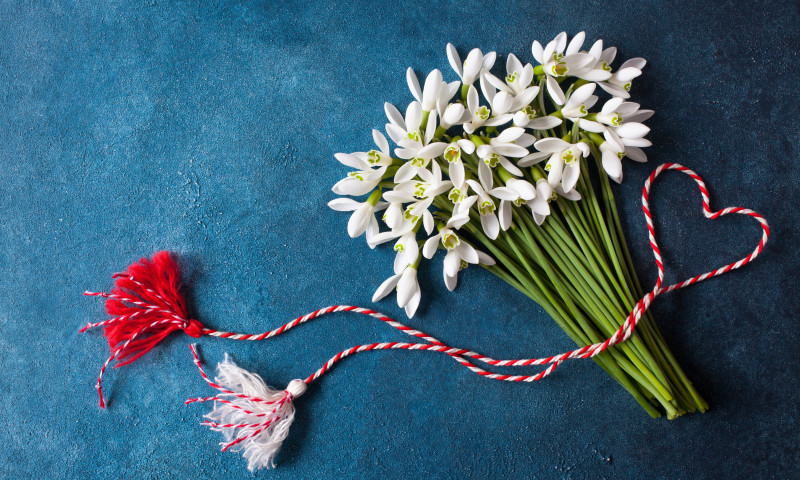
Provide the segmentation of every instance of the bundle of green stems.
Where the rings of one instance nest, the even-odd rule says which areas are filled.
[[[541,225],[536,225],[527,206],[513,206],[513,225],[493,240],[487,238],[481,228],[478,214],[473,212],[471,220],[463,227],[473,245],[491,254],[497,263],[485,268],[539,304],[577,345],[582,346],[604,341],[618,330],[643,295],[624,237],[611,185],[598,160],[594,166],[598,171],[598,187],[596,192],[589,178],[592,160],[601,158],[596,144],[586,135],[585,140],[593,150],[592,158],[581,158],[581,176],[576,188],[582,198],[579,202],[554,195],[551,205],[551,213]],[[665,413],[669,419],[695,411],[706,412],[708,405],[695,389],[669,349],[651,313],[646,311],[628,340],[610,347],[592,359],[627,390],[653,418]],[[452,206],[443,200],[435,203],[441,211],[451,213]],[[476,158],[468,158],[469,163],[480,161]]]

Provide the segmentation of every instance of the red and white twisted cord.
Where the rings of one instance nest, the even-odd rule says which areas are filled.
[[[618,344],[630,338],[639,320],[657,296],[728,272],[746,265],[762,252],[769,236],[769,227],[764,217],[752,210],[740,207],[729,207],[715,212],[710,209],[709,194],[702,178],[689,168],[675,163],[665,163],[656,168],[644,184],[642,201],[650,244],[658,269],[658,276],[655,287],[639,301],[617,331],[605,341],[544,358],[511,359],[497,360],[469,350],[451,347],[425,333],[407,326],[385,315],[373,310],[354,306],[336,305],[323,308],[300,317],[273,330],[258,334],[241,334],[205,328],[201,332],[206,335],[239,340],[261,340],[281,334],[316,317],[335,312],[351,312],[360,313],[374,317],[397,329],[429,343],[382,342],[355,346],[339,352],[304,381],[308,383],[320,377],[339,361],[353,354],[376,350],[400,349],[433,351],[446,354],[471,371],[487,378],[504,381],[530,382],[539,380],[548,375],[565,360],[575,358],[591,358],[601,353],[610,346]],[[655,228],[649,206],[649,193],[653,182],[664,170],[675,170],[687,174],[697,183],[701,193],[704,215],[711,220],[732,213],[747,215],[756,219],[762,228],[761,240],[753,252],[738,261],[666,287],[662,287],[664,276],[664,268],[659,247],[655,235]],[[467,358],[495,366],[528,366],[550,364],[548,368],[535,375],[508,375],[489,372],[471,363]]]
[[[320,377],[332,368],[334,364],[351,355],[368,351],[396,349],[432,351],[446,354],[474,373],[494,380],[524,382],[538,381],[553,372],[560,364],[569,359],[594,357],[608,348],[630,338],[640,318],[657,296],[723,274],[747,264],[762,252],[769,236],[769,228],[766,220],[758,213],[746,208],[730,207],[715,212],[710,209],[708,192],[702,179],[693,171],[679,164],[665,163],[656,168],[644,184],[642,201],[650,244],[658,270],[657,284],[635,306],[618,330],[607,340],[555,355],[542,358],[510,359],[497,360],[469,350],[450,346],[425,333],[407,326],[379,312],[357,306],[335,305],[323,308],[297,318],[273,330],[258,334],[246,334],[222,331],[205,327],[195,320],[184,318],[170,301],[128,272],[114,276],[130,281],[154,300],[150,303],[118,287],[113,294],[86,291],[86,295],[98,296],[140,307],[136,312],[118,316],[102,322],[88,324],[81,331],[96,327],[115,327],[134,320],[144,321],[138,329],[130,331],[127,340],[111,347],[113,352],[101,369],[97,387],[102,400],[101,380],[106,368],[114,358],[127,356],[128,346],[140,336],[168,329],[182,329],[192,336],[206,335],[237,340],[262,340],[282,334],[314,318],[336,312],[354,312],[377,318],[390,326],[427,343],[386,342],[357,345],[338,353],[303,381],[308,383]],[[654,181],[664,170],[676,170],[686,174],[696,181],[701,193],[704,216],[712,220],[731,213],[746,215],[756,219],[762,228],[762,236],[756,249],[746,257],[725,266],[663,288],[664,268],[649,205],[649,192]],[[549,365],[536,375],[511,375],[494,373],[474,365],[470,360],[493,366],[522,366]],[[225,394],[236,395],[211,381],[201,369],[203,376],[210,385]],[[222,401],[216,397],[191,399],[191,401]],[[262,400],[246,397],[246,399],[258,402]],[[163,306],[153,305],[161,301]],[[195,353],[195,362],[200,366]]]

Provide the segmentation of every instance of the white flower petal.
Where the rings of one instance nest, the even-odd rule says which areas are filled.
[[[339,211],[353,211],[359,208],[362,203],[357,201],[350,198],[337,198],[328,202],[328,206],[334,210]]]
[[[483,65],[484,56],[478,48],[474,48],[469,53],[465,62],[462,78],[463,84],[473,84],[480,72]]]
[[[404,310],[408,318],[412,318],[415,314],[415,313],[418,308],[421,298],[421,290],[417,287],[416,291],[407,304],[405,305]]]
[[[554,153],[551,157],[546,166],[549,167],[548,177],[548,181],[550,185],[554,187],[560,183],[564,167],[564,163],[559,153]]]
[[[394,182],[399,184],[400,183],[411,180],[415,176],[417,175],[418,167],[414,166],[411,162],[407,162],[401,165],[395,174]],[[389,200],[389,198],[386,199]]]
[[[512,110],[520,110],[527,106],[531,104],[538,93],[539,89],[538,85],[533,87],[529,87],[524,90],[518,95],[514,98],[514,102],[512,106]]]
[[[547,78],[547,89],[549,94],[555,103],[559,105],[563,105],[565,101],[565,96],[558,83],[554,78],[548,75]]]
[[[529,205],[533,213],[540,214],[538,215],[546,216],[550,214],[550,209],[549,204],[545,198],[541,196],[538,196],[532,200]]]
[[[526,167],[542,161],[547,157],[551,155],[551,152],[533,152],[518,160],[517,164],[521,167]]]
[[[488,193],[493,196],[502,200],[508,200],[513,201],[519,198],[519,194],[511,188],[507,187],[498,187],[491,189]]]
[[[483,252],[479,251],[476,251],[476,252],[478,256],[479,264],[490,266],[496,264],[495,260],[487,254]]]
[[[627,67],[623,67],[613,75],[617,80],[623,82],[628,82],[641,75],[641,70],[637,68]]]
[[[457,284],[457,275],[451,276],[453,277],[449,277],[445,274],[443,275],[445,284],[448,290],[452,292],[456,288]]]
[[[571,94],[570,99],[570,103],[574,102],[578,105],[585,102],[591,97],[597,85],[594,83],[588,83],[578,88]]]
[[[519,177],[523,177],[523,172],[515,165],[504,156],[500,156],[499,159],[500,164],[510,173],[515,176]]]
[[[493,185],[493,179],[492,172],[489,166],[485,162],[481,161],[478,169],[479,179],[484,190],[487,191],[491,189]]]
[[[579,52],[585,40],[586,35],[584,31],[581,31],[570,41],[565,52],[566,55],[574,54]]]
[[[359,170],[368,170],[372,167],[366,161],[359,158],[352,154],[342,153],[337,153],[333,155],[339,162],[349,167]]]
[[[563,171],[561,184],[564,191],[567,192],[573,190],[578,180],[580,173],[580,164],[579,160],[565,166]]]
[[[529,147],[534,144],[536,140],[537,140],[535,136],[530,134],[524,133],[514,142],[518,145],[524,148]]]
[[[633,146],[626,148],[626,155],[632,160],[638,162],[646,162],[647,158],[646,154],[640,148]]]
[[[387,132],[392,140],[397,144],[406,139],[407,139],[406,134],[405,127],[400,127],[392,123],[385,124],[385,127]]]
[[[374,294],[372,298],[372,302],[376,302],[382,299],[388,295],[395,287],[400,279],[401,275],[397,274],[390,277],[383,282],[378,288]]]
[[[423,225],[426,232],[430,235],[434,228],[434,219],[432,215],[429,210],[425,209],[422,215],[423,221]]]
[[[519,138],[524,132],[524,129],[519,127],[509,127],[501,132],[497,137],[492,139],[491,142],[494,145],[498,143],[507,143],[512,142]]]
[[[511,109],[514,100],[512,96],[508,93],[504,91],[499,91],[494,97],[492,101],[492,109],[495,115],[498,116],[507,113]]]
[[[507,58],[506,66],[506,70],[509,75],[514,72],[521,73],[523,68],[522,64],[516,56],[512,53],[510,53]]]
[[[482,69],[487,71],[492,69],[496,60],[496,52],[491,51],[484,56],[482,65]]]
[[[554,137],[548,137],[537,141],[534,145],[534,147],[541,152],[560,152],[569,148],[570,148],[570,144],[562,139]]]
[[[437,69],[432,70],[426,78],[421,102],[424,111],[430,111],[435,108],[436,100],[439,94],[442,81],[442,73]]]
[[[446,47],[447,54],[448,60],[450,64],[453,69],[458,75],[460,78],[462,75],[462,65],[461,60],[455,47],[449,42]]]
[[[423,246],[422,253],[425,258],[430,259],[433,257],[437,249],[438,245],[440,241],[440,233],[427,239]]]
[[[458,252],[459,257],[468,263],[475,264],[479,263],[480,258],[477,251],[470,245],[462,241],[455,247],[455,251]]]
[[[465,109],[463,105],[459,103],[455,103],[447,106],[444,112],[442,121],[443,125],[456,125],[460,123],[464,115]]]
[[[385,112],[390,122],[404,131],[406,127],[403,117],[397,108],[393,105],[387,102],[384,105]]]
[[[602,133],[605,131],[605,127],[601,124],[597,122],[588,120],[582,118],[578,120],[579,127],[583,129],[590,132],[597,133]]]
[[[412,68],[409,67],[406,72],[406,77],[409,88],[412,94],[417,101],[420,102],[422,101],[422,91],[417,77]]]
[[[531,200],[536,196],[536,189],[530,182],[523,180],[511,179],[507,182],[507,186],[513,190],[517,193],[519,197],[526,201]]]
[[[406,124],[406,130],[410,132],[419,130],[421,125],[422,115],[421,104],[416,101],[415,102],[411,102],[407,108],[405,120]]]
[[[607,82],[602,82],[597,84],[605,91],[613,96],[618,97],[625,99],[630,98],[630,95],[627,91],[620,87]]]
[[[535,59],[540,65],[545,63],[543,47],[538,41],[533,41],[532,46],[532,54]]]
[[[602,156],[602,163],[603,167],[609,176],[614,179],[621,178],[622,172],[622,165],[620,160],[618,156],[610,149],[604,149]]]
[[[507,231],[510,228],[512,219],[512,203],[506,200],[502,200],[500,204],[499,215],[499,221],[500,227],[503,231]]]
[[[498,145],[493,147],[495,152],[501,155],[514,158],[520,158],[525,156],[529,153],[527,149],[518,145],[508,143],[510,144]]]
[[[443,263],[443,269],[446,276],[454,276],[458,273],[460,265],[460,258],[457,252],[453,250],[450,250],[445,257]]]
[[[347,231],[351,238],[356,238],[365,232],[369,226],[370,220],[374,215],[374,211],[372,206],[366,203],[364,203],[352,214],[348,222]]]
[[[402,273],[397,284],[397,296],[398,306],[403,307],[409,302],[412,297],[419,289],[417,281],[417,272],[415,268],[411,267],[407,267]]]
[[[620,66],[620,70],[626,68],[630,67],[635,68],[641,70],[646,64],[646,59],[639,57],[635,57],[637,58],[632,58],[626,61]]]
[[[527,127],[536,130],[544,130],[551,129],[561,124],[562,120],[556,117],[552,116],[546,116],[544,117],[536,118],[532,120],[528,123]]]
[[[494,213],[491,213],[487,215],[481,215],[480,218],[482,227],[486,235],[491,239],[496,239],[499,233],[499,221]]]
[[[389,153],[389,146],[388,142],[385,136],[379,131],[373,128],[373,139],[378,147],[379,150],[383,153]]]
[[[641,123],[633,122],[627,122],[618,127],[615,129],[615,133],[620,137],[635,138],[640,138],[646,135],[650,132],[650,128],[645,125]]]
[[[487,72],[488,73],[483,73],[487,81],[492,84],[495,88],[499,90],[507,93],[511,93],[512,91],[504,81],[498,78],[492,74]]]

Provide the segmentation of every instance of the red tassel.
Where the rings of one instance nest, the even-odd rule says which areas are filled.
[[[180,293],[180,278],[178,266],[167,251],[156,252],[152,259],[142,258],[136,263],[131,264],[125,272],[114,274],[115,286],[111,293],[85,292],[88,296],[100,296],[106,298],[106,311],[114,318],[101,322],[88,324],[79,331],[83,332],[94,327],[103,327],[103,334],[107,337],[111,354],[101,369],[97,385],[100,398],[100,407],[105,407],[101,384],[104,371],[112,360],[117,359],[116,368],[129,364],[148,352],[170,334],[181,329],[192,337],[197,338],[201,336],[204,327],[198,320],[188,318],[184,299]]]

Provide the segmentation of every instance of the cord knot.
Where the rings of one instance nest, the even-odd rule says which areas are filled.
[[[287,387],[285,391],[293,397],[293,399],[299,397],[305,393],[307,389],[307,385],[304,381],[299,379],[295,379],[290,382]]]
[[[202,323],[195,319],[188,319],[182,328],[186,334],[193,338],[198,338],[202,336],[202,331],[204,327]]]

